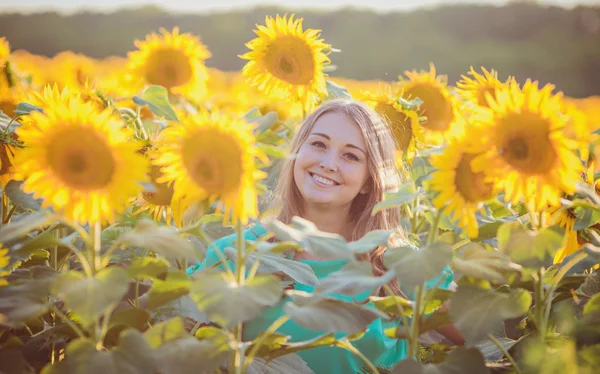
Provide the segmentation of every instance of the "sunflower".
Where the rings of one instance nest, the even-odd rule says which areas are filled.
[[[5,278],[9,275],[9,271],[3,270],[10,264],[9,250],[5,248],[0,244],[0,286],[3,286],[8,284],[7,280]]]
[[[407,79],[400,77],[400,84],[403,91],[403,98],[411,100],[418,99],[423,102],[420,107],[426,119],[424,123],[426,141],[432,144],[441,144],[448,135],[452,135],[456,131],[459,124],[456,120],[457,115],[456,113],[457,107],[456,100],[450,94],[448,90],[446,77],[441,75],[437,75],[435,66],[431,63],[429,72],[405,71]]]
[[[401,92],[394,96],[389,87],[386,89],[380,89],[376,95],[365,91],[362,95],[364,99],[380,116],[386,120],[390,127],[400,150],[405,153],[411,153],[415,148],[417,143],[422,143],[424,140],[423,135],[423,131],[420,124],[420,118],[418,113],[416,107],[401,99],[402,95]]]
[[[23,186],[25,192],[34,194],[34,198],[43,198],[42,208],[50,207],[69,218],[84,224],[97,222],[114,221],[116,213],[123,212],[129,199],[142,191],[141,182],[147,180],[148,161],[138,152],[139,144],[131,140],[132,135],[108,109],[101,111],[77,97],[72,97],[66,102],[53,103],[44,108],[44,113],[35,111],[30,114],[31,121],[18,128],[17,133],[26,146],[15,155],[15,164],[25,180]]]
[[[137,197],[133,202],[139,208],[134,213],[135,216],[145,211],[157,221],[164,218],[167,224],[171,223],[173,216],[171,209],[171,205],[174,192],[173,183],[166,182],[158,183],[157,180],[163,176],[158,165],[151,165],[149,175],[150,180],[155,190],[156,191],[142,191],[141,196]]]
[[[464,99],[477,105],[488,107],[487,95],[492,95],[494,98],[496,90],[503,87],[506,83],[499,80],[497,71],[492,68],[490,72],[483,67],[481,69],[484,75],[478,74],[471,65],[469,73],[473,78],[461,74],[462,79],[456,83],[456,92]],[[512,78],[508,77],[510,81]]]
[[[160,28],[162,37],[154,33],[148,35],[144,41],[135,40],[135,46],[139,49],[128,54],[128,67],[132,74],[131,78],[133,82],[137,81],[152,85],[158,85],[162,86],[174,94],[180,94],[187,97],[198,99],[206,95],[206,83],[208,75],[204,61],[212,56],[206,46],[196,37],[188,33],[180,34],[178,27],[174,27],[170,34],[165,28]]]
[[[564,246],[555,254],[553,261],[554,265],[562,262],[564,258],[578,251],[581,247],[578,238],[578,232],[574,230],[574,224],[577,217],[573,208],[567,208],[560,206],[549,209],[548,213],[550,216],[550,225],[557,225],[565,229],[565,233],[567,239]]]
[[[255,163],[257,156],[267,163],[266,156],[256,147],[252,128],[241,118],[216,111],[201,110],[198,114],[182,115],[178,123],[173,122],[161,132],[162,139],[156,148],[156,156],[153,162],[161,167],[164,176],[156,181],[160,183],[174,181],[176,188],[172,199],[181,199],[185,195],[187,201],[200,201],[207,200],[210,205],[219,200],[217,211],[225,213],[224,222],[230,221],[247,223],[248,217],[256,216],[258,211],[256,184],[265,174],[257,169]]]
[[[578,142],[565,137],[564,130],[570,118],[561,114],[560,96],[551,94],[554,86],[549,84],[540,89],[537,82],[527,81],[521,89],[516,82],[511,82],[508,86],[497,91],[496,99],[490,98],[490,108],[476,107],[471,119],[474,126],[470,131],[470,136],[478,142],[471,142],[471,150],[481,154],[474,159],[472,164],[474,171],[483,172],[504,190],[506,200],[515,204],[524,200],[531,211],[540,211],[548,206],[557,206],[562,193],[569,195],[575,192],[575,186],[583,171],[583,165],[574,152],[579,146]]]
[[[3,189],[10,180],[15,179],[14,158],[16,153],[20,148],[20,143],[18,140],[18,136],[14,132],[9,135],[4,135],[0,140],[0,187]]]
[[[248,61],[242,70],[242,75],[248,79],[249,83],[270,96],[287,99],[292,102],[297,101],[301,102],[306,111],[310,111],[314,104],[323,99],[327,94],[324,68],[331,62],[328,56],[331,46],[320,39],[320,30],[308,29],[303,31],[302,18],[294,19],[294,15],[281,17],[279,15],[274,18],[266,16],[266,26],[258,24],[255,33],[259,36],[246,44],[250,51],[238,57]]]
[[[447,144],[443,153],[431,155],[431,164],[437,169],[432,175],[430,186],[431,190],[439,193],[432,203],[439,209],[446,207],[448,212],[457,222],[459,227],[463,229],[473,239],[478,236],[478,226],[475,214],[480,209],[484,202],[494,197],[496,193],[493,183],[485,180],[485,175],[481,172],[475,172],[470,164],[477,154],[467,152],[464,138],[453,138]]]

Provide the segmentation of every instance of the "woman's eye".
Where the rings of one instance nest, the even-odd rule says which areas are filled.
[[[313,146],[319,147],[321,148],[325,148],[325,144],[323,142],[319,141],[315,141],[310,144]]]
[[[353,161],[359,161],[358,155],[357,157],[355,154],[351,153],[347,153],[346,156],[349,159]]]

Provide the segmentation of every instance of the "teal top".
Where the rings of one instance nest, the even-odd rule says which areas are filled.
[[[407,341],[385,337],[384,330],[398,325],[400,319],[386,321],[380,318],[373,321],[368,327],[368,331],[359,339],[352,342],[355,347],[378,367],[392,368],[399,361],[407,358],[408,352]],[[360,358],[343,348],[322,346],[302,351],[297,353],[316,374],[349,374],[360,373],[365,364]],[[291,299],[283,298],[278,304],[263,311],[262,315],[244,324],[244,336],[245,340],[253,339],[268,328],[275,320],[284,314],[283,305]],[[222,252],[227,247],[235,246],[237,234],[233,234],[217,240],[210,246],[204,261],[198,262],[186,271],[190,275],[219,261],[219,257],[215,252],[214,246]],[[290,337],[289,342],[309,340],[325,333],[325,331],[317,331],[308,329],[298,325],[293,321],[289,320],[276,331]],[[342,259],[325,261],[299,260],[312,268],[318,279],[322,279],[334,272],[340,270],[348,261]],[[426,283],[426,288],[431,288],[439,281],[439,288],[448,289],[454,276],[452,271],[448,266],[440,275]],[[267,231],[261,225],[256,225],[252,229],[247,229],[244,233],[245,240],[256,240],[258,236],[266,235]],[[314,287],[299,283],[294,283],[294,289],[313,293]],[[353,303],[353,296],[329,294],[326,296]],[[372,290],[354,296],[358,300],[365,300],[372,294]],[[369,302],[365,306],[374,308],[373,303]],[[337,333],[336,337],[342,337],[345,333]],[[223,264],[218,266],[223,270]]]

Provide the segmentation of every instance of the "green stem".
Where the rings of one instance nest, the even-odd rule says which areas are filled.
[[[352,345],[350,341],[344,341],[343,344],[344,347],[359,357],[368,367],[373,374],[380,374],[379,371],[373,363],[357,349]]]
[[[544,320],[545,310],[544,296],[543,287],[543,272],[541,268],[537,273],[537,280],[534,276],[535,288],[535,313],[536,325],[538,336],[542,342],[545,340],[546,334],[546,324]]]
[[[522,372],[514,359],[506,349],[493,335],[489,334],[488,333],[488,337],[497,347],[509,361],[512,365],[515,372],[515,374],[522,374]]]
[[[9,212],[7,213],[6,217],[3,218],[3,224],[8,224],[13,214],[17,207],[16,205],[13,205]]]
[[[243,367],[243,372],[246,371],[256,355],[260,347],[268,336],[273,334],[284,324],[289,320],[289,315],[283,315],[273,322],[269,327],[254,343],[250,351],[246,357]]]
[[[96,344],[96,348],[97,350],[101,350],[104,346],[104,339],[109,329],[110,316],[112,311],[112,307],[111,307],[107,309],[103,315],[104,319],[103,317],[102,325],[99,338]]]
[[[212,246],[215,253],[219,258],[220,262],[222,263],[225,270],[228,275],[232,280],[235,279],[235,274],[227,262],[229,260],[227,256],[217,247],[200,226],[197,232],[198,236],[204,241],[206,242],[208,246]]]
[[[410,334],[411,338],[409,342],[409,351],[408,358],[417,360],[418,345],[419,341],[419,322],[421,318],[421,312],[423,297],[423,285],[416,286],[416,295],[415,306],[413,312],[413,316],[411,326],[411,332]]]
[[[237,251],[235,271],[235,279],[238,286],[243,286],[245,282],[245,267],[243,255],[244,255],[244,243],[243,230],[244,230],[242,222],[238,220],[236,229],[237,233]],[[241,345],[243,338],[243,324],[240,322],[234,326],[234,330],[233,332],[237,342],[231,364],[231,370],[238,374],[243,374]]]
[[[442,215],[443,209],[439,209],[435,217],[434,222],[431,228],[428,239],[427,244],[432,244],[437,238],[437,233],[440,220]]]
[[[15,115],[9,122],[4,129],[2,134],[5,135],[7,134],[9,130],[12,123],[18,118],[24,115],[22,114],[17,114],[19,115]]]

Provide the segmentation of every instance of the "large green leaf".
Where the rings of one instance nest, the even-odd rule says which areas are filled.
[[[121,334],[119,344],[116,348],[109,351],[97,351],[93,341],[86,339],[78,339],[73,341],[67,346],[65,354],[65,359],[53,365],[48,365],[43,369],[42,374],[155,374],[157,370],[157,366],[154,354],[144,339],[143,335],[135,330],[126,330]]]
[[[179,120],[169,101],[168,91],[162,86],[153,85],[146,88],[141,97],[135,95],[133,98],[134,103],[141,106],[148,105],[152,113],[160,117],[164,117],[166,120],[173,121],[179,121]]]
[[[92,324],[109,308],[117,304],[128,290],[128,285],[129,277],[124,269],[117,267],[111,267],[103,269],[97,273],[95,277],[87,277],[81,273],[76,271],[69,271],[59,274],[52,283],[52,293],[64,301],[66,306],[72,310],[77,316],[83,325],[88,326]]]
[[[0,228],[0,243],[10,242],[24,236],[32,231],[42,229],[48,226],[54,221],[56,217],[46,211],[38,212],[20,215],[18,218],[14,219],[8,224],[5,225]]]
[[[170,341],[188,336],[188,334],[184,327],[183,321],[181,317],[177,317],[157,323],[143,333],[146,340],[151,347],[156,348]]]
[[[325,98],[325,101],[338,98],[351,99],[352,97],[351,93],[349,92],[347,88],[337,84],[330,80],[326,80],[326,88],[327,94]]]
[[[129,309],[124,309],[114,313],[110,319],[109,329],[106,335],[104,342],[104,346],[114,346],[118,341],[119,335],[125,330],[129,328],[133,328],[139,331],[143,331],[148,327],[148,323],[150,319],[150,312],[144,309],[136,308]]]
[[[190,282],[185,273],[181,271],[169,271],[165,280],[155,279],[149,292],[148,297],[148,308],[153,310],[180,298],[181,297],[189,293]]]
[[[167,261],[161,258],[151,257],[142,257],[140,258],[135,258],[130,265],[127,270],[130,277],[134,278],[143,279],[158,279],[161,275],[165,275],[168,271],[169,265]]]
[[[583,314],[584,316],[590,314],[595,313],[599,313],[600,315],[600,294],[595,294],[591,299],[587,301],[585,307],[584,305]]]
[[[564,233],[564,229],[557,226],[552,226],[542,230],[536,231],[527,229],[518,222],[510,222],[504,224],[498,231],[498,245],[501,252],[507,255],[514,261],[524,266],[537,268],[541,265],[545,265],[563,245],[565,240]]]
[[[284,306],[284,310],[288,316],[298,324],[309,329],[324,332],[345,332],[349,334],[355,334],[365,331],[368,325],[378,318],[389,319],[387,315],[375,309],[366,306],[349,303],[335,299],[318,297],[303,293],[297,292],[293,296],[293,302],[287,302]]]
[[[470,242],[457,250],[457,255],[453,260],[453,266],[456,271],[464,275],[470,276],[479,279],[502,283],[507,282],[506,275],[510,273],[519,273],[522,269],[521,265],[514,263],[506,256],[500,252],[493,250],[488,250],[478,243]]]
[[[387,230],[374,230],[369,232],[361,238],[355,241],[348,243],[348,249],[356,253],[362,253],[369,252],[373,250],[378,247],[382,246],[387,247],[389,243],[389,238],[393,231]]]
[[[209,373],[214,371],[222,365],[226,364],[226,360],[229,355],[229,351],[216,346],[207,340],[199,340],[193,337],[171,340],[154,350],[159,374],[188,374]]]
[[[175,229],[159,225],[154,221],[147,219],[141,219],[134,228],[121,236],[119,240],[124,244],[137,247],[148,249],[164,256],[172,256],[178,258],[182,258],[200,260],[191,242],[180,235]]]
[[[21,188],[23,181],[10,180],[4,188],[4,192],[13,204],[23,209],[34,211],[39,211],[41,208],[42,199],[33,199],[33,194],[28,194],[24,192]]]
[[[315,290],[315,292],[324,294],[331,293],[339,293],[349,295],[354,295],[362,293],[368,290],[372,290],[390,282],[396,276],[391,270],[380,276],[374,276],[371,262],[362,261],[360,262],[351,262],[338,271],[331,274],[327,277],[321,280],[320,284]]]
[[[301,262],[287,259],[280,256],[266,253],[256,253],[256,252],[249,255],[245,263],[246,268],[251,268],[257,260],[259,262],[258,269],[258,273],[274,273],[281,272],[287,275],[295,281],[306,285],[315,286],[320,283],[311,266]],[[230,247],[225,249],[224,252],[231,261],[236,261],[237,257],[237,253],[236,249]]]
[[[298,217],[293,217],[291,225],[286,225],[280,221],[276,220],[271,220],[265,223],[265,225],[269,231],[273,232],[278,239],[284,241],[290,241],[298,243],[307,251],[316,256],[326,258],[354,259],[354,255],[348,248],[348,244],[343,237],[337,234],[328,233],[318,230],[315,224],[305,219]]]
[[[0,323],[13,327],[21,326],[23,322],[29,319],[40,315],[46,311],[51,303],[48,299],[49,289],[49,281],[43,279],[28,280],[15,284],[11,284],[10,286],[0,287]]]
[[[443,362],[436,364],[429,364],[423,365],[413,360],[409,359],[403,360],[399,362],[392,372],[392,374],[457,374],[461,373],[478,374],[487,374],[491,371],[486,367],[482,354],[475,348],[466,348],[462,347],[454,350],[449,353]]]
[[[464,283],[466,284],[460,284],[455,294],[451,297],[449,310],[452,320],[463,336],[467,344],[471,346],[475,345],[482,341],[491,332],[495,329],[498,324],[507,319],[519,317],[527,313],[532,301],[531,293],[521,289],[514,289],[510,290],[506,293],[502,292],[495,292]]]
[[[190,287],[190,296],[200,310],[206,313],[209,319],[223,326],[230,326],[236,323],[250,320],[258,315],[267,307],[275,305],[282,297],[283,289],[279,278],[273,275],[258,275],[241,285],[231,281],[226,274],[210,267],[197,274]]]
[[[439,275],[452,260],[452,247],[448,243],[437,242],[430,245],[417,249],[410,247],[403,247],[388,249],[384,255],[384,263],[388,268],[393,270],[401,284],[405,290],[412,290],[414,287],[432,279]]]

